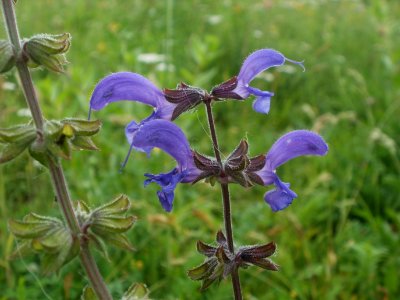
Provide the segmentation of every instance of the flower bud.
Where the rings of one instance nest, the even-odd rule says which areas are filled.
[[[43,66],[52,71],[57,72],[64,72],[63,65],[68,63],[65,55],[69,49],[71,42],[71,35],[68,33],[64,33],[56,35],[43,34],[39,34],[34,36],[29,39],[24,41],[23,46],[23,50],[24,54],[28,60],[29,67]]]
[[[15,64],[15,55],[13,49],[13,45],[8,41],[4,40],[0,40],[0,74],[9,71]]]

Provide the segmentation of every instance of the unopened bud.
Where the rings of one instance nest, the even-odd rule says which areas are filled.
[[[68,64],[65,54],[69,49],[71,42],[71,35],[68,33],[65,33],[57,35],[42,34],[36,35],[29,39],[23,42],[23,48],[24,54],[28,59],[28,63],[30,67],[43,66],[55,72],[64,72],[63,65]]]
[[[0,74],[9,71],[15,64],[15,55],[14,53],[12,44],[8,41],[4,40],[0,40]]]

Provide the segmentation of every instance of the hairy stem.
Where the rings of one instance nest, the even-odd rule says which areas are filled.
[[[20,39],[14,9],[14,5],[12,0],[2,0],[2,8],[9,39],[14,47],[15,54],[17,58],[16,66],[20,77],[25,98],[31,112],[38,134],[38,142],[43,141],[43,135],[44,119],[37,97],[29,70],[21,51]],[[72,206],[72,203],[61,164],[49,159],[49,168],[53,186],[57,197],[57,201],[70,230],[72,235],[76,238],[81,238],[82,234],[81,229]],[[108,290],[101,275],[94,259],[90,252],[86,241],[82,238],[81,245],[81,250],[80,254],[81,262],[87,274],[93,289],[100,300],[113,300]]]
[[[10,41],[13,45],[15,54],[17,58],[16,62],[16,66],[23,86],[23,91],[26,99],[38,132],[42,136],[44,121],[42,113],[38,102],[36,93],[34,89],[31,76],[25,61],[21,53],[21,46],[19,34],[14,11],[14,5],[11,0],[2,0],[3,13],[6,27],[8,35]]]
[[[228,245],[230,252],[234,253],[234,249],[233,236],[231,214],[230,199],[229,188],[227,183],[221,183],[222,196],[223,200],[223,214],[225,229]],[[205,102],[208,122],[210,130],[213,145],[214,153],[218,163],[222,168],[222,162],[221,157],[219,151],[218,141],[216,133],[215,124],[212,111],[211,100],[206,100]],[[239,274],[236,268],[232,273],[231,277],[232,279],[232,284],[234,292],[235,300],[241,300],[242,298],[240,282]],[[226,176],[224,173],[220,175],[222,177]]]

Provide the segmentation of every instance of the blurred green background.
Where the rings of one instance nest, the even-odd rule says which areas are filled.
[[[306,72],[291,64],[265,72],[254,82],[258,87],[275,92],[269,116],[253,112],[250,99],[243,102],[231,101],[215,104],[215,112],[221,149],[227,155],[245,135],[249,139],[251,155],[265,153],[280,135],[294,129],[312,129],[323,135],[331,149],[326,157],[299,158],[278,169],[282,181],[290,182],[299,196],[287,210],[273,214],[262,198],[267,188],[257,187],[246,190],[235,185],[231,189],[235,241],[241,245],[276,241],[278,252],[272,259],[282,267],[278,273],[252,268],[240,271],[245,299],[399,299],[400,295],[400,188],[399,123],[400,105],[400,1],[370,0],[339,1],[205,0],[180,1],[174,0],[73,0],[18,0],[17,11],[21,35],[25,37],[44,32],[53,33],[70,32],[73,37],[67,73],[61,76],[44,71],[32,72],[46,118],[87,117],[89,97],[97,81],[111,72],[127,70],[140,73],[149,78],[158,86],[172,88],[181,81],[208,89],[238,73],[243,59],[254,50],[261,48],[275,48],[294,60],[305,60]],[[132,254],[110,248],[111,263],[95,253],[102,272],[114,296],[118,298],[133,281],[146,282],[154,299],[231,299],[231,284],[227,280],[203,293],[198,292],[199,282],[192,282],[186,276],[187,270],[201,263],[203,259],[195,250],[196,240],[212,243],[217,230],[223,228],[219,188],[200,183],[193,186],[181,185],[177,188],[173,213],[168,214],[163,211],[155,194],[158,188],[155,184],[142,188],[143,174],[169,171],[175,164],[166,154],[155,150],[149,160],[142,153],[134,153],[122,175],[117,172],[128,150],[123,128],[128,121],[144,119],[151,111],[150,107],[130,102],[119,102],[93,115],[103,121],[103,129],[95,139],[102,151],[74,153],[72,161],[63,162],[73,198],[85,200],[92,205],[103,203],[120,193],[127,193],[133,202],[131,212],[140,218],[128,237],[138,250]],[[47,171],[26,155],[0,168],[0,299],[77,299],[87,281],[77,260],[69,264],[57,275],[46,277],[40,276],[38,256],[12,261],[7,259],[16,243],[7,230],[7,219],[21,217],[30,211],[59,216]],[[0,78],[0,128],[28,121],[26,106],[14,72]],[[203,106],[177,120],[188,137],[193,148],[206,154],[212,155]],[[6,38],[5,31],[1,29],[0,38]]]

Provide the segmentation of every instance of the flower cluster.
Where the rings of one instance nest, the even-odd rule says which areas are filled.
[[[95,88],[90,101],[89,119],[92,110],[100,110],[112,102],[127,100],[139,102],[154,107],[152,114],[140,122],[132,121],[125,127],[125,133],[130,146],[125,165],[132,149],[149,154],[152,149],[156,147],[166,152],[176,160],[177,166],[169,172],[160,174],[146,174],[145,185],[154,182],[161,186],[161,190],[157,192],[159,200],[164,209],[169,212],[173,209],[174,191],[178,183],[194,183],[205,178],[213,177],[221,181],[236,182],[244,186],[259,185],[274,185],[276,188],[266,193],[264,198],[274,211],[282,210],[292,203],[297,194],[291,190],[289,184],[281,181],[275,171],[279,166],[296,157],[306,155],[325,155],[329,149],[322,137],[315,133],[304,130],[294,131],[286,134],[276,141],[266,155],[260,155],[250,159],[247,155],[247,142],[242,142],[221,166],[214,160],[192,150],[182,130],[172,122],[183,113],[206,101],[217,101],[229,99],[244,100],[254,95],[253,109],[257,112],[265,114],[269,112],[271,98],[274,94],[268,91],[263,91],[249,85],[258,74],[271,67],[280,66],[287,62],[298,64],[304,68],[302,62],[293,61],[287,58],[279,52],[271,49],[261,49],[251,54],[244,62],[238,75],[214,87],[209,93],[199,88],[182,83],[178,85],[176,89],[168,89],[160,90],[150,81],[139,74],[127,72],[114,73],[102,79]]]

